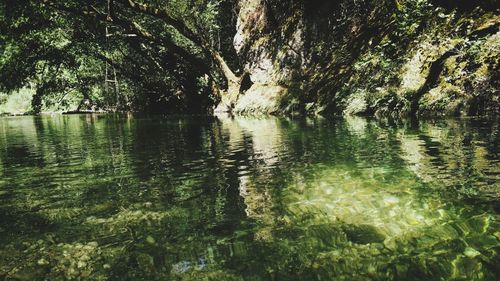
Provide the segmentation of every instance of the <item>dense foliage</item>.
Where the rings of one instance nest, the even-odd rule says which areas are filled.
[[[111,109],[128,109],[186,111],[203,111],[217,99],[211,93],[211,82],[221,82],[223,77],[217,71],[212,55],[228,45],[220,39],[222,20],[218,13],[223,7],[230,8],[229,1],[156,1],[149,6],[133,1],[88,1],[82,5],[81,1],[46,1],[3,1],[0,5],[1,48],[0,71],[0,91],[9,92],[29,85],[37,90],[33,100],[33,111],[40,112],[43,101],[46,105],[64,98],[69,93],[80,95],[88,108]]]
[[[500,96],[498,92],[498,59],[500,16],[496,0],[457,1],[439,0],[345,0],[339,1],[317,0],[312,1],[264,0],[119,0],[61,1],[5,0],[0,5],[0,103],[12,92],[20,96],[19,89],[29,89],[33,93],[32,108],[34,113],[62,107],[77,109],[129,110],[176,113],[206,113],[214,109],[235,112],[336,114],[391,115],[494,115],[500,112]]]

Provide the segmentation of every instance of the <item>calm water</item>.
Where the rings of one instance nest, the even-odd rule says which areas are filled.
[[[427,122],[393,124],[356,118],[344,120],[292,120],[269,118],[136,118],[125,116],[87,116],[21,117],[0,119],[0,279],[15,280],[500,280],[500,123],[496,120],[446,120]]]

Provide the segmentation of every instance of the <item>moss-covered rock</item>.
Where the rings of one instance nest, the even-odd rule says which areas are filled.
[[[464,8],[460,5],[428,0],[422,1],[401,0],[397,1],[359,1],[344,0],[334,4],[327,1],[315,1],[312,5],[301,4],[283,5],[289,1],[275,0],[242,0],[237,31],[235,46],[253,82],[260,85],[251,88],[250,95],[241,99],[236,106],[239,114],[258,111],[274,112],[276,99],[280,101],[279,111],[289,113],[298,112],[319,113],[327,115],[354,115],[403,116],[412,114],[421,115],[495,115],[499,113],[498,70],[498,15],[481,1],[477,1]],[[281,85],[286,89],[300,89],[300,91],[271,91],[261,85]],[[269,102],[270,106],[264,106],[263,102]]]

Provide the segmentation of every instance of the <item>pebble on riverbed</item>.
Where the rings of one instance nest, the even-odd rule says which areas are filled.
[[[470,258],[474,258],[480,255],[481,255],[481,253],[475,249],[470,247],[467,247],[464,252],[464,254],[465,256]]]

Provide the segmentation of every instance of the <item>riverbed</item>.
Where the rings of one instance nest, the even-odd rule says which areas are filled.
[[[390,121],[355,118],[333,120],[242,117],[148,117],[97,114],[85,115],[0,118],[0,279],[13,280],[498,280],[500,273],[500,122],[495,119],[458,119]]]

